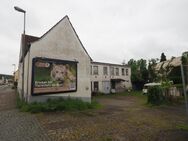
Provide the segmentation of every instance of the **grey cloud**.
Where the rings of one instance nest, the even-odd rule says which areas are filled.
[[[23,15],[14,11],[13,6],[16,5],[21,7],[27,10],[27,18],[26,33],[33,35],[40,36],[48,30],[65,15],[69,15],[71,21],[85,47],[93,59],[97,61],[103,61],[115,63],[121,63],[124,59],[127,61],[132,58],[138,59],[142,58],[146,59],[160,57],[161,52],[165,52],[168,58],[172,56],[178,56],[188,49],[188,21],[187,17],[188,9],[188,0],[144,0],[140,1],[136,0],[94,0],[96,1],[81,0],[77,1],[73,0],[58,0],[54,1],[48,0],[32,1],[28,0],[22,1],[10,1],[2,0],[0,7],[0,16],[1,20],[0,27],[0,36],[1,40],[0,47],[1,54],[0,63],[1,66],[0,73],[10,73],[12,63],[18,63],[18,58],[20,39],[20,35],[23,30]],[[5,63],[1,59],[9,61]]]

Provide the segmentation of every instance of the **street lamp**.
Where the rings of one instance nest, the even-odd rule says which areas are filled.
[[[24,64],[25,60],[24,62],[24,57],[25,51],[24,53],[25,49],[25,43],[26,45],[25,36],[25,31],[26,17],[26,11],[16,6],[14,6],[14,9],[19,12],[24,13],[24,23],[23,38],[22,52],[21,56],[22,54],[21,58],[22,62],[22,94],[21,94],[23,99],[24,96]]]
[[[26,17],[26,11],[16,6],[14,6],[14,9],[19,12],[24,13],[24,29],[23,34],[25,34],[25,29]]]

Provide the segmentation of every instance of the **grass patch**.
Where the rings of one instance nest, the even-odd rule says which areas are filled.
[[[145,97],[142,93],[141,91],[129,91],[131,92],[127,92],[115,93],[105,94],[101,93],[97,94],[94,96],[92,97],[96,98],[94,97],[99,98],[97,97],[101,98],[100,97],[102,98],[105,97],[103,98],[107,97],[111,98],[119,96],[132,96]]]
[[[139,102],[143,104],[143,103],[146,104],[147,102],[147,96],[142,94],[142,91],[132,91],[128,92],[123,92],[119,93],[107,94],[103,94],[97,95],[92,97],[92,99],[96,100],[102,98],[113,98],[111,99],[118,97],[135,97]]]
[[[62,111],[81,111],[89,109],[97,109],[101,107],[101,105],[95,101],[90,102],[92,103],[86,102],[81,101],[83,100],[77,99],[73,99],[69,98],[65,99],[61,98],[57,99],[49,99],[45,102],[39,102],[27,103],[23,101],[18,98],[17,99],[17,107],[21,110],[19,111],[26,112],[37,113],[41,112],[45,112]]]
[[[99,140],[102,141],[112,141],[114,140],[110,137],[103,137]]]
[[[21,100],[18,93],[16,93],[16,107],[19,109],[21,109],[23,106],[27,104],[25,101]]]
[[[179,124],[181,125],[177,125],[176,128],[182,130],[188,131],[188,125],[186,124]]]

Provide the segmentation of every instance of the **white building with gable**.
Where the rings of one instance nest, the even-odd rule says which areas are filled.
[[[118,92],[126,89],[131,87],[130,76],[130,68],[127,66],[111,64],[105,63],[93,62],[80,40],[77,34],[68,17],[66,16],[62,19],[41,37],[37,37],[28,35],[22,35],[19,63],[19,70],[18,91],[20,95],[24,100],[28,102],[39,101],[44,101],[50,98],[66,97],[79,98],[85,101],[91,101],[91,91],[97,91],[107,93],[114,92]]]

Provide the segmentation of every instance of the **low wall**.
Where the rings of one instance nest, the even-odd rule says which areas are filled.
[[[172,87],[168,88],[163,91],[163,95],[166,96],[172,96],[176,97],[183,96],[183,89],[181,88]]]

